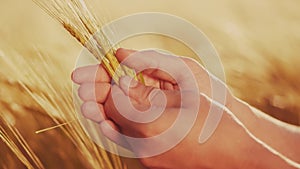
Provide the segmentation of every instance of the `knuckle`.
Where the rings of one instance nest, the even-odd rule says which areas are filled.
[[[92,91],[94,87],[93,85],[87,84],[82,84],[78,89],[78,95],[82,100],[86,101],[92,99],[90,98],[89,97],[93,91]]]
[[[136,89],[130,91],[130,94],[139,104],[148,105],[149,101],[149,96],[151,92],[152,92],[154,88],[152,87],[146,87],[142,85],[139,85],[139,86],[135,88]]]
[[[160,134],[161,134],[161,130],[160,132],[157,128],[153,127],[153,125],[148,125],[141,127],[141,129],[143,133],[144,137],[147,137],[145,138],[150,137],[156,136]]]
[[[95,89],[95,95],[97,99],[97,101],[102,102],[104,102],[107,98],[109,94],[111,87],[109,83],[100,83],[102,84],[98,84]]]

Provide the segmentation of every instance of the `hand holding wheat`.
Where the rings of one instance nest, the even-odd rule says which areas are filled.
[[[168,151],[152,157],[141,157],[140,159],[143,164],[149,168],[218,168],[253,168],[258,166],[261,168],[289,168],[300,167],[297,163],[299,152],[294,150],[300,133],[291,132],[291,128],[282,128],[278,125],[274,124],[270,126],[265,125],[275,120],[271,118],[253,119],[257,116],[251,109],[233,97],[228,97],[230,103],[229,107],[223,107],[224,115],[218,128],[210,139],[204,144],[199,144],[197,140],[205,119],[211,107],[218,107],[219,105],[212,101],[209,95],[209,86],[201,86],[210,82],[207,73],[200,65],[192,60],[184,58],[180,58],[191,68],[196,78],[200,80],[197,85],[205,88],[200,88],[200,105],[199,112],[194,125],[191,130],[180,143]],[[151,85],[146,86],[127,77],[120,78],[120,86],[110,84],[109,76],[101,66],[98,68],[96,66],[79,68],[74,71],[73,82],[80,84],[79,94],[81,98],[85,103],[82,106],[82,113],[88,118],[100,124],[100,127],[106,136],[118,144],[131,150],[139,155],[146,155],[153,151],[169,144],[180,135],[182,129],[188,125],[188,121],[180,124],[175,133],[172,134],[170,138],[164,139],[157,138],[152,142],[145,142],[141,145],[137,145],[118,133],[121,132],[125,135],[137,138],[150,138],[159,134],[165,131],[172,126],[181,108],[181,97],[178,86],[181,82],[174,79],[164,72],[154,69],[144,70],[143,74],[147,83],[152,82]],[[275,144],[277,151],[261,140],[266,138],[261,135],[263,131],[256,128],[254,121],[272,129],[276,131],[280,130],[289,136],[283,145]],[[125,118],[126,116],[133,117],[142,115],[137,110],[143,111],[148,110],[150,105],[155,107],[166,106],[162,115],[154,121],[149,123],[137,123]],[[160,59],[153,59],[146,56],[138,62],[126,62],[127,65],[138,70],[141,66],[145,64],[165,66],[176,65],[176,61],[169,58],[165,54],[156,53]],[[122,61],[135,51],[121,49],[117,53],[117,58]],[[173,69],[185,82],[190,80],[185,78],[181,71],[177,71]],[[162,92],[167,100],[166,105],[162,105],[161,97],[159,97]],[[279,132],[265,137],[279,138],[283,133]],[[129,97],[134,108],[130,108],[126,101],[125,97]],[[251,157],[243,150],[250,150],[257,155]],[[248,123],[241,124],[240,120],[245,120],[243,116],[247,116]],[[280,153],[293,153],[289,158]],[[146,113],[141,116],[148,116],[155,112],[151,111]],[[265,161],[260,161],[257,159],[262,157],[270,159]],[[187,113],[185,119],[188,120],[192,113]],[[285,145],[294,145],[288,149]],[[217,158],[219,163],[214,163]],[[249,129],[253,131],[253,133],[249,133]],[[193,98],[190,103],[195,102]],[[167,64],[161,64],[166,61]]]

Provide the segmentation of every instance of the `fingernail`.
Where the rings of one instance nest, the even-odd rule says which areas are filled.
[[[121,85],[125,85],[123,86],[127,88],[132,88],[137,86],[138,84],[138,82],[132,78],[128,76],[123,76],[122,78],[121,76],[120,83]]]
[[[96,104],[98,103],[92,102],[85,102],[81,107],[81,111],[84,117],[89,119],[95,122],[99,123],[103,121],[104,119],[105,121],[104,115],[103,117],[104,112],[103,107],[100,107]]]
[[[71,73],[71,78],[74,83],[79,84],[78,77],[77,78],[78,74],[77,76],[78,72],[77,74],[76,70],[73,70],[72,75]]]
[[[73,70],[71,74],[71,78],[74,82],[74,71]]]

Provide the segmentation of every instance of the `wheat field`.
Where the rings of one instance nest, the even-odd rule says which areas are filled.
[[[101,155],[102,150],[91,142],[80,129],[80,125],[76,123],[68,125],[36,135],[34,131],[65,122],[74,118],[71,94],[72,83],[69,76],[74,68],[76,60],[82,49],[81,45],[72,37],[55,21],[30,0],[13,0],[7,1],[1,0],[0,13],[0,121],[1,126],[0,131],[0,168],[10,169],[15,168],[124,168],[142,168],[135,159],[124,159],[120,161],[118,157],[109,154],[105,156]],[[288,123],[300,126],[300,85],[299,71],[300,59],[300,2],[295,0],[236,1],[232,0],[216,1],[193,0],[177,1],[168,0],[162,1],[157,0],[149,1],[129,0],[125,1],[117,0],[89,0],[93,5],[93,12],[105,22],[130,14],[140,12],[166,12],[186,19],[202,30],[210,39],[217,48],[224,66],[226,75],[226,81],[235,95],[272,116]],[[156,36],[144,36],[130,39],[121,43],[122,47],[138,49],[153,47],[165,49],[179,55],[190,56],[194,54],[171,40]],[[50,89],[57,89],[61,92],[56,92]],[[14,142],[4,142],[9,140]]]

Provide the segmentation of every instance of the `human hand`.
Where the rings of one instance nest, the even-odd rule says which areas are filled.
[[[143,164],[148,167],[153,168],[196,168],[209,166],[207,158],[212,156],[213,148],[208,149],[207,146],[199,146],[198,139],[203,124],[212,103],[209,98],[211,96],[211,83],[209,73],[201,66],[196,62],[187,58],[170,56],[163,54],[150,51],[150,55],[155,55],[157,59],[144,56],[139,62],[135,62],[131,59],[127,60],[129,55],[134,53],[134,51],[119,49],[116,55],[119,61],[130,67],[142,72],[145,79],[145,85],[135,81],[126,76],[121,78],[120,82],[120,86],[110,84],[111,79],[101,65],[90,66],[76,69],[73,74],[72,78],[75,83],[80,84],[79,95],[84,102],[82,106],[82,113],[88,118],[100,124],[100,127],[105,135],[115,142],[130,149],[140,157]],[[154,137],[171,127],[174,129],[168,137],[152,139],[150,143],[144,143],[137,144],[121,135],[117,132],[120,132],[127,136],[138,138],[147,138]],[[176,127],[172,126],[181,110],[185,110],[182,122],[178,122]],[[156,150],[162,150],[161,147],[172,148],[172,149],[161,154],[156,154],[152,157],[149,155]],[[176,143],[175,147],[169,147],[169,143]],[[161,116],[155,120],[156,115],[160,115],[160,110],[162,110]],[[202,102],[199,108],[199,98]],[[142,71],[143,67],[148,69]],[[139,121],[146,118],[146,121]],[[156,109],[151,109],[152,105]],[[186,162],[187,157],[190,162]],[[172,159],[182,159],[175,161]],[[183,98],[186,99],[183,104]],[[127,101],[129,96],[130,102]],[[184,68],[188,65],[188,69]]]

